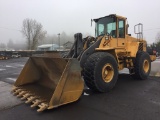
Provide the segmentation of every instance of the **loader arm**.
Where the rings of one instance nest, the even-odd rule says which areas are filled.
[[[83,51],[83,44],[84,46],[82,39],[82,34],[80,33],[78,33],[74,35],[74,43],[71,48],[69,52],[65,57],[66,58],[77,58]]]

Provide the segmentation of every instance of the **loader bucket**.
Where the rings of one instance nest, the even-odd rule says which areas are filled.
[[[83,81],[81,77],[81,70],[79,62],[75,59],[70,59],[47,57],[30,57],[20,74],[14,85],[13,90],[12,90],[14,95],[16,95],[22,99],[22,100],[26,100],[26,103],[32,103],[30,107],[34,107],[38,106],[39,107],[38,112],[42,111],[46,109],[50,109],[69,103],[76,101],[79,99],[83,91],[84,85]]]

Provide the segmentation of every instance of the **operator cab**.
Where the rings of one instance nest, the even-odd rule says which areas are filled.
[[[96,25],[95,30],[95,36],[108,35],[112,36],[114,38],[125,38],[126,31],[125,27],[126,19],[127,18],[123,17],[113,14],[111,14],[111,15],[103,17],[96,19],[94,19],[94,20],[96,24],[95,27]]]

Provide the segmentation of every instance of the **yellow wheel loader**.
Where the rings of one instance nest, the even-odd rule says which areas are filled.
[[[153,55],[149,55],[146,51],[146,42],[143,38],[143,25],[139,24],[135,26],[135,33],[137,34],[137,38],[132,37],[128,32],[128,24],[126,24],[126,18],[124,17],[113,14],[107,16],[96,19],[94,19],[96,26],[95,31],[96,37],[87,37],[82,39],[82,34],[80,33],[75,34],[75,40],[74,44],[66,56],[61,56],[57,53],[51,54],[45,54],[44,56],[38,57],[34,56],[30,57],[20,74],[14,85],[13,90],[13,94],[19,96],[22,100],[26,100],[26,103],[31,103],[31,107],[39,106],[38,112],[42,111],[46,109],[50,109],[66,104],[76,101],[79,99],[83,92],[84,86],[84,82],[92,91],[106,92],[110,91],[115,85],[117,81],[118,77],[118,71],[128,67],[130,73],[133,78],[143,80],[147,79],[149,75],[151,68],[151,61],[153,61],[157,58]]]

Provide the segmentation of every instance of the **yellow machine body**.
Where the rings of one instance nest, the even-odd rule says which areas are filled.
[[[126,24],[126,17],[118,16],[119,15],[114,15],[116,18],[116,29],[115,33],[116,37],[114,37],[111,35],[107,35],[107,34],[102,37],[100,44],[95,50],[98,52],[98,51],[102,51],[107,52],[111,54],[116,58],[118,65],[119,70],[121,70],[125,68],[133,67],[133,61],[129,58],[136,58],[136,56],[138,51],[142,51],[146,52],[147,43],[146,42],[143,38],[144,37],[140,37],[141,32],[136,34],[138,34],[138,36],[137,38],[133,37],[129,34],[128,33],[128,24]],[[156,60],[156,56],[154,55],[150,55],[150,57],[151,61],[152,61]],[[123,21],[123,26],[120,27],[122,28],[119,28],[119,22],[117,21]],[[121,33],[120,29],[124,29],[123,30],[123,35],[121,35]],[[124,61],[124,58],[126,58],[126,61]]]

